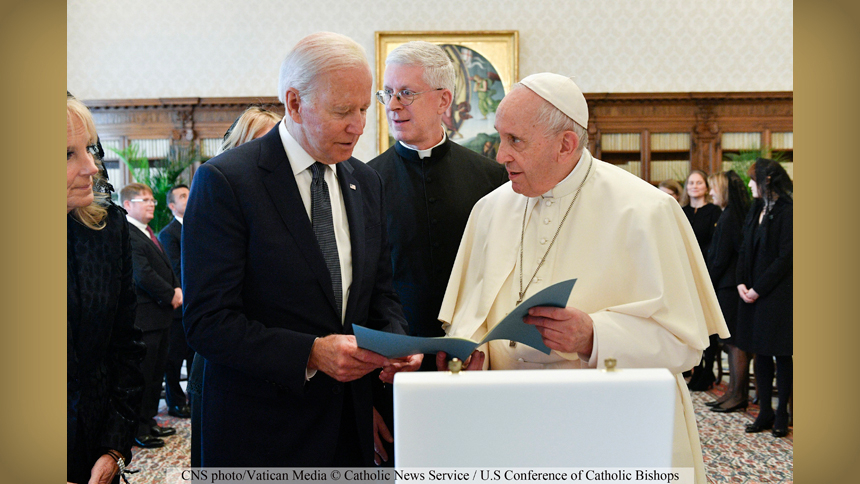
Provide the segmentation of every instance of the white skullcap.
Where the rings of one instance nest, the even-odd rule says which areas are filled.
[[[580,89],[571,78],[552,73],[539,73],[528,76],[519,82],[524,85],[554,106],[584,128],[588,127],[588,109],[586,101]]]

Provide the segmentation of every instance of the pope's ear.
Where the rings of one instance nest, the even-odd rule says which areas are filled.
[[[301,116],[300,112],[301,104],[301,99],[297,89],[291,88],[286,91],[285,100],[285,115],[290,117],[294,123],[301,123]]]
[[[559,152],[559,157],[564,158],[569,156],[573,156],[577,151],[579,147],[579,137],[572,131],[566,131],[562,133],[561,144]]]
[[[437,114],[444,114],[448,109],[452,102],[453,98],[451,91],[445,89],[441,91],[439,110],[437,110]]]

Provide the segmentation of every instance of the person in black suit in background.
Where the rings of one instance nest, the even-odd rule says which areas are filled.
[[[284,120],[264,136],[227,151],[202,165],[194,176],[184,221],[182,242],[185,300],[184,323],[189,344],[205,359],[202,426],[202,467],[320,467],[373,465],[372,370],[383,367],[381,377],[391,382],[396,371],[417,369],[422,362],[422,354],[393,360],[357,347],[353,324],[404,334],[406,322],[391,282],[391,265],[380,175],[351,154],[363,130],[371,100],[372,76],[363,48],[343,35],[323,32],[304,37],[282,62],[278,94],[286,109]]]
[[[792,393],[793,377],[793,183],[779,163],[769,159],[759,158],[749,169],[750,180],[749,185],[756,200],[744,221],[744,239],[737,265],[737,288],[742,302],[739,307],[736,338],[737,348],[755,354],[754,368],[760,411],[755,421],[746,427],[746,432],[753,433],[771,428],[775,438],[788,435],[788,403]],[[779,397],[775,414],[771,402],[774,374],[774,357],[776,361],[776,378]]]
[[[738,307],[740,299],[737,289],[736,268],[739,250],[743,241],[743,222],[750,205],[750,197],[742,180],[733,170],[712,175],[708,179],[714,204],[723,209],[715,228],[706,258],[708,268],[720,305],[725,320],[731,334],[729,338],[720,341],[728,354],[730,373],[729,388],[720,399],[705,404],[712,407],[712,411],[724,413],[745,409],[748,404],[749,382],[749,355],[735,346],[734,336],[736,332]]]
[[[182,305],[182,293],[179,280],[175,275],[169,259],[148,224],[154,216],[154,210],[157,203],[150,188],[144,184],[132,183],[120,190],[120,199],[127,213],[133,258],[133,277],[137,301],[137,311],[135,323],[143,332],[143,340],[148,350],[141,366],[144,374],[145,384],[140,411],[136,444],[143,447],[161,447],[165,443],[159,438],[177,433],[174,428],[158,426],[154,418],[157,414],[167,358],[169,331],[173,317],[173,310]]]
[[[165,399],[169,415],[181,418],[190,418],[190,410],[187,398],[180,384],[180,376],[183,363],[187,361],[187,370],[189,374],[194,353],[187,344],[182,323],[182,309],[180,305],[174,311],[172,324],[169,331],[168,353],[165,371]],[[168,206],[174,217],[172,221],[162,229],[158,236],[160,242],[171,263],[176,278],[181,282],[181,238],[182,222],[189,193],[188,185],[177,184],[168,191],[167,196]]]

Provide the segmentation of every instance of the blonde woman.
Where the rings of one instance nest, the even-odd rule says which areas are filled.
[[[226,132],[219,153],[235,147],[262,136],[269,132],[282,118],[275,113],[256,106],[251,106],[242,113]]]
[[[729,338],[720,340],[729,356],[729,387],[722,398],[705,404],[712,407],[712,411],[726,413],[745,409],[748,404],[749,382],[749,355],[735,346],[734,336],[737,331],[737,317],[740,298],[737,289],[736,267],[740,249],[743,241],[743,223],[751,202],[742,179],[732,170],[711,175],[708,180],[711,188],[710,192],[715,204],[721,208],[722,212],[715,229],[708,252],[705,256],[712,282],[725,320],[731,334]]]
[[[136,428],[136,415],[143,383],[140,362],[144,351],[139,330],[134,327],[136,299],[132,284],[132,262],[128,228],[123,211],[110,201],[109,193],[112,189],[101,174],[100,149],[93,120],[87,108],[70,96],[67,100],[67,481],[76,483],[97,482],[118,482],[123,467],[131,458],[131,444]]]

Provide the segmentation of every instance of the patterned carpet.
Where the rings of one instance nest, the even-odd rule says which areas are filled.
[[[793,431],[786,438],[774,438],[769,431],[753,434],[745,434],[744,427],[753,421],[758,412],[758,406],[752,405],[744,412],[724,414],[709,411],[703,403],[718,398],[725,390],[726,385],[722,384],[707,392],[692,392],[692,398],[697,417],[700,437],[703,449],[706,472],[710,483],[756,484],[761,483],[793,483]],[[132,468],[142,470],[129,480],[134,484],[152,484],[164,482],[165,470],[174,467],[185,467],[189,465],[190,441],[190,420],[171,417],[166,414],[166,407],[162,401],[158,420],[161,425],[171,426],[177,428],[177,434],[164,438],[166,446],[158,449],[142,449],[135,447]]]

